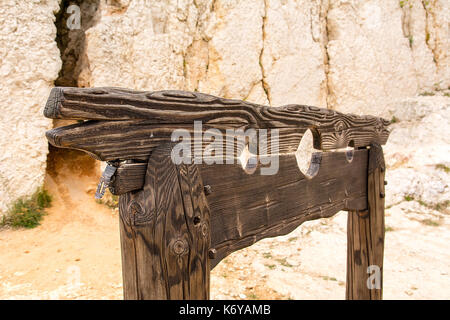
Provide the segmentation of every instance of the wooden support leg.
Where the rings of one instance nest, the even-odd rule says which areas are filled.
[[[154,150],[149,160],[143,189],[121,195],[119,201],[124,299],[209,299],[210,263],[208,257],[210,242],[210,215],[199,171],[196,165],[175,165],[170,159],[171,145],[166,143]]]
[[[367,184],[368,206],[368,211],[362,212],[348,211],[347,248],[347,273],[346,298],[353,300],[378,300],[382,299],[382,284],[384,241],[385,228],[384,221],[384,199],[385,195],[384,186],[385,166],[383,152],[381,146],[377,145],[372,145],[369,151],[368,178]]]

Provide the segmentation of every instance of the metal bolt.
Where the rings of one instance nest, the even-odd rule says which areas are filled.
[[[206,195],[208,195],[212,193],[212,189],[210,185],[205,185],[204,187],[204,191]]]
[[[381,192],[380,191],[380,196],[381,198],[385,198],[385,193]]]
[[[212,248],[210,249],[209,249],[208,253],[208,257],[211,259],[215,259],[216,257],[217,250],[213,248]]]
[[[384,185],[387,185],[389,183],[386,181],[384,181]]]

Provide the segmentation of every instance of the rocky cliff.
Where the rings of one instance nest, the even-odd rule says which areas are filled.
[[[193,90],[275,106],[291,103],[309,104],[353,113],[378,115],[397,120],[390,142],[386,149],[392,171],[392,202],[400,201],[409,193],[425,201],[444,201],[449,198],[447,165],[449,160],[449,104],[448,89],[450,85],[449,40],[449,2],[445,0],[385,0],[312,0],[308,1],[278,0],[78,0],[74,1],[38,0],[31,1],[3,0],[0,9],[0,87],[4,98],[0,101],[1,115],[0,210],[6,210],[7,206],[18,197],[31,194],[43,181],[48,150],[43,132],[53,125],[42,116],[42,107],[53,84],[82,87],[115,86],[149,90],[174,89]],[[432,196],[411,186],[425,180],[439,184]],[[74,11],[66,12],[71,4],[80,7],[80,28],[67,28]]]

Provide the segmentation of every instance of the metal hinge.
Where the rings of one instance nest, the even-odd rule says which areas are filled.
[[[103,197],[106,190],[109,186],[111,182],[111,180],[117,169],[118,165],[118,163],[114,162],[109,162],[104,170],[99,182],[95,195],[96,200],[97,199],[101,199]]]

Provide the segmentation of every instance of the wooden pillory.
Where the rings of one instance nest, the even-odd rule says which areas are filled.
[[[95,158],[109,163],[102,177],[99,193],[106,187],[119,198],[120,224],[124,295],[125,299],[209,299],[210,270],[229,254],[265,238],[288,234],[305,221],[332,216],[341,210],[348,210],[347,299],[381,299],[384,239],[384,160],[381,146],[388,140],[388,121],[378,117],[349,115],[330,110],[300,105],[291,105],[275,108],[258,105],[243,101],[224,99],[195,92],[171,91],[145,92],[114,88],[57,88],[52,90],[44,111],[46,117],[56,119],[88,120],[80,123],[53,129],[46,133],[49,142],[56,147],[69,148],[85,151]],[[263,161],[250,161],[244,168],[238,161],[228,164],[196,162],[175,164],[170,155],[176,142],[170,140],[174,129],[184,129],[193,135],[194,155],[198,144],[194,121],[201,121],[203,133],[214,128],[227,137],[233,129],[253,129],[260,135],[277,128],[279,139],[278,154],[279,168],[277,174],[269,175],[260,174],[264,168]],[[313,134],[315,148],[321,151],[313,154],[309,171],[304,174],[300,171],[294,154],[304,134],[309,128]],[[249,139],[240,139],[222,140],[224,148],[233,148],[232,160],[237,160],[248,147]],[[260,145],[251,158],[262,159],[266,154]],[[270,140],[265,150],[276,151],[274,140]],[[351,153],[338,150],[349,146],[355,148]],[[208,153],[207,146],[200,145],[204,154]]]

